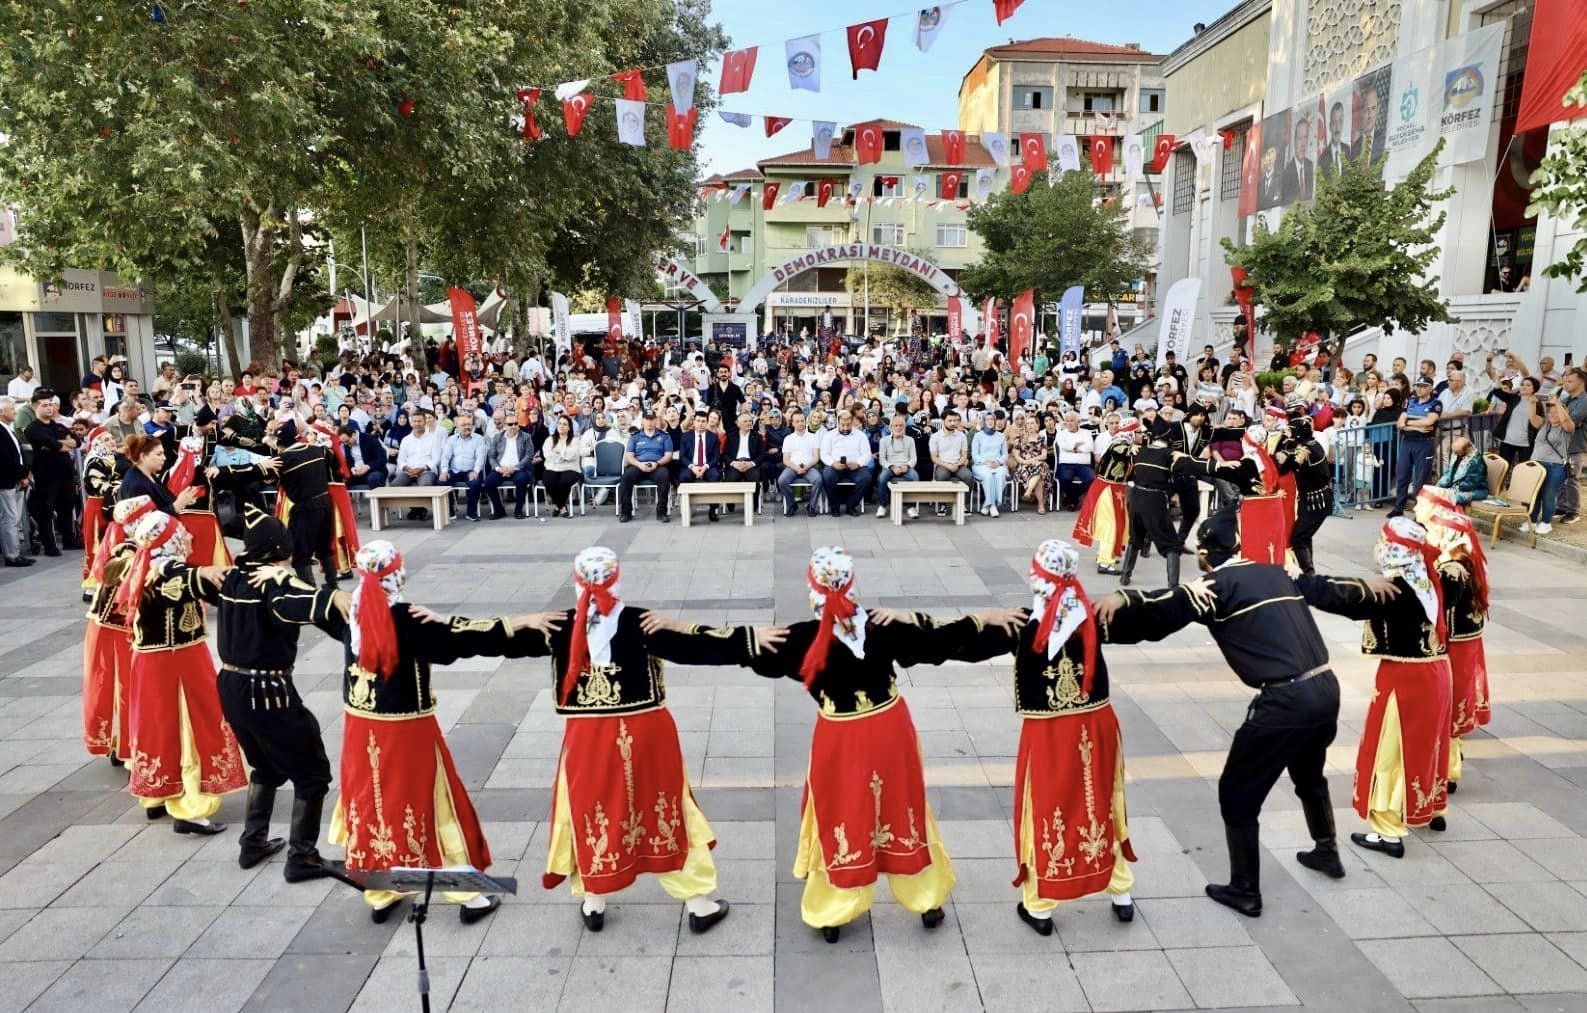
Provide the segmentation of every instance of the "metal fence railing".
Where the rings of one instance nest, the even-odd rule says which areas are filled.
[[[1354,428],[1335,427],[1333,443],[1334,478],[1336,505],[1339,512],[1383,503],[1392,500],[1395,494],[1395,463],[1399,452],[1400,432],[1393,422]],[[1495,449],[1498,415],[1482,414],[1441,421],[1435,433],[1434,458],[1429,477],[1435,483],[1450,459],[1453,440],[1462,436],[1470,438],[1480,454]]]

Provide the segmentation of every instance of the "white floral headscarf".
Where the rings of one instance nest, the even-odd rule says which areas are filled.
[[[1384,578],[1402,578],[1409,584],[1422,606],[1429,622],[1438,624],[1441,614],[1440,594],[1433,584],[1434,575],[1428,572],[1424,556],[1415,546],[1427,543],[1427,531],[1420,525],[1403,516],[1389,519],[1384,525],[1375,549],[1375,559]],[[1409,545],[1390,540],[1391,534],[1413,544]]]
[[[87,454],[88,460],[114,460],[117,442],[116,438],[106,429],[102,426],[94,428],[89,434],[87,442],[88,446]]]
[[[850,600],[858,602],[854,587],[855,564],[853,559],[841,546],[821,546],[813,552],[809,564],[807,576],[810,587],[808,602],[813,613],[819,618],[824,612],[828,596],[846,586],[845,596]],[[867,612],[857,605],[852,619],[833,623],[833,636],[848,647],[859,658],[863,658]]]
[[[1059,591],[1059,585],[1039,574],[1037,568],[1063,580],[1066,584],[1075,578],[1078,572],[1080,555],[1072,545],[1062,539],[1047,539],[1040,544],[1033,557],[1029,581],[1033,593],[1032,616],[1040,622],[1053,595]],[[1073,586],[1064,586],[1057,607],[1056,617],[1046,645],[1048,659],[1055,658],[1075,631],[1087,619],[1087,608]]]
[[[400,565],[401,556],[394,544],[384,539],[365,543],[354,557],[354,569],[374,575],[395,563],[399,563],[394,570],[379,577],[379,586],[385,593],[389,604],[395,604],[403,601],[401,592],[407,577],[405,566]],[[355,657],[359,653],[361,642],[359,615],[360,611],[360,594],[353,594],[349,622],[351,646]]]
[[[129,537],[139,549],[150,548],[151,560],[173,559],[184,560],[191,548],[191,536],[174,516],[159,511],[155,511],[139,518],[133,525]],[[177,526],[170,538],[159,544],[161,537],[173,525]]]

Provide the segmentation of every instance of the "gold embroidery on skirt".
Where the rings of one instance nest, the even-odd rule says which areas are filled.
[[[396,853],[396,846],[392,830],[385,821],[383,807],[383,793],[380,770],[380,760],[381,750],[372,729],[368,734],[366,753],[370,763],[372,787],[377,825],[371,832],[369,844],[379,860],[390,861]]]
[[[1099,823],[1096,816],[1096,798],[1092,757],[1093,748],[1088,729],[1082,727],[1078,749],[1081,755],[1085,801],[1088,825],[1080,829],[1079,849],[1089,865],[1099,867],[1102,854],[1109,849],[1110,844],[1105,826]]]
[[[631,852],[637,849],[645,834],[644,820],[636,805],[632,756],[632,737],[624,720],[620,719],[616,743],[622,762],[626,801],[627,815],[620,823],[623,833],[621,841],[624,850]]]
[[[1062,816],[1060,807],[1055,806],[1050,820],[1042,819],[1042,849],[1047,857],[1044,879],[1057,879],[1061,872],[1068,876],[1072,871],[1074,859],[1064,859],[1066,848],[1064,837],[1066,828]]]
[[[584,816],[586,845],[592,850],[591,865],[592,872],[599,874],[604,866],[608,866],[614,872],[620,859],[616,853],[608,853],[609,841],[609,820],[604,811],[603,803],[596,801],[594,809],[594,818],[593,825],[589,813]],[[599,833],[594,829],[599,826]]]
[[[861,851],[850,851],[846,833],[846,824],[840,823],[833,828],[836,850],[828,867],[829,869],[851,864],[863,857]]]
[[[160,758],[151,757],[145,752],[134,747],[134,754],[132,759],[133,779],[140,783],[146,790],[156,790],[166,787],[170,781],[169,776],[158,772],[162,762]]]
[[[658,834],[649,838],[650,847],[658,854],[675,855],[679,850],[676,834],[681,822],[677,798],[671,799],[669,820],[669,803],[664,792],[658,792],[658,796],[654,809],[657,816],[657,826]],[[638,826],[643,830],[642,821]]]
[[[229,725],[223,722],[221,728],[224,743],[221,753],[210,756],[210,762],[215,772],[213,776],[202,781],[201,788],[207,792],[214,792],[225,788],[236,770],[236,753],[235,738]]]
[[[875,813],[874,828],[871,837],[871,846],[875,849],[879,849],[896,839],[890,828],[890,824],[882,823],[882,794],[884,782],[880,777],[878,772],[873,770],[870,785],[873,796]]]
[[[347,837],[345,854],[348,861],[356,865],[361,864],[366,856],[366,852],[357,845],[361,826],[361,819],[358,814],[356,801],[350,801],[346,811]]]
[[[406,805],[404,824],[408,852],[398,859],[403,865],[414,866],[423,866],[429,864],[426,857],[427,839],[424,820],[418,817],[411,805]]]

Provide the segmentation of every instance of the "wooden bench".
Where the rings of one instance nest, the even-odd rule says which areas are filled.
[[[709,505],[742,504],[745,526],[753,526],[755,482],[688,482],[677,485],[682,527],[689,527],[691,523],[691,513],[695,501]]]
[[[956,481],[894,481],[889,484],[890,502],[889,508],[893,524],[901,526],[904,522],[905,505],[923,503],[940,504],[944,503],[952,505],[954,524],[961,526],[965,524],[966,497],[968,490],[963,483]]]
[[[372,530],[376,532],[382,531],[385,525],[386,511],[393,509],[412,508],[429,509],[432,514],[433,526],[436,531],[442,530],[451,519],[451,497],[452,487],[444,485],[429,486],[389,486],[368,490],[367,497],[370,506]]]

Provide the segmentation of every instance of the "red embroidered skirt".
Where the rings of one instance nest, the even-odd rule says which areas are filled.
[[[1446,779],[1450,746],[1452,684],[1448,659],[1440,658],[1430,662],[1380,661],[1372,700],[1358,751],[1353,799],[1356,812],[1365,819],[1372,810],[1402,810],[1406,826],[1425,826],[1448,805]],[[1391,753],[1399,755],[1399,764],[1378,763],[1380,751],[1386,760]]]
[[[832,887],[851,889],[875,884],[879,874],[910,876],[932,865],[927,838],[927,807],[922,760],[916,730],[904,699],[899,699],[863,716],[846,718],[818,717],[813,734],[802,807],[813,811],[825,872]]]
[[[1265,496],[1249,496],[1242,499],[1239,506],[1239,519],[1241,550],[1242,557],[1253,562],[1284,566],[1286,552],[1289,546],[1290,519],[1288,502],[1278,494]]]
[[[1107,558],[1115,558],[1122,555],[1127,536],[1126,484],[1096,478],[1091,484],[1083,501],[1071,535],[1078,544],[1089,547],[1093,544],[1100,499],[1107,496],[1107,506],[1101,509],[1111,509],[1112,522],[1111,529],[1112,544]],[[1099,556],[1104,553],[1099,548]]]
[[[559,767],[559,781],[565,782],[568,812],[558,812],[557,792],[553,792],[552,827],[565,820],[570,827],[575,859],[583,889],[592,894],[610,894],[628,887],[642,874],[663,874],[683,870],[689,848],[684,803],[693,801],[674,718],[666,708],[630,714],[567,719]],[[549,870],[541,877],[544,888],[555,888],[566,875]]]
[[[81,538],[83,549],[82,586],[90,590],[98,587],[99,582],[90,578],[92,561],[107,526],[103,512],[103,497],[90,495],[84,499],[81,526]]]
[[[232,565],[232,557],[225,542],[218,519],[214,513],[205,511],[192,511],[179,514],[179,519],[192,538],[192,548],[186,560],[187,565],[194,567],[209,566],[227,567]]]
[[[360,548],[356,517],[347,487],[342,483],[331,483],[328,488],[333,507],[334,527],[333,545],[338,572],[343,572],[352,569],[354,559]]]
[[[1012,885],[1022,885],[1028,876],[1035,876],[1040,897],[1059,901],[1077,899],[1106,889],[1115,867],[1114,846],[1117,841],[1127,861],[1137,860],[1127,837],[1127,814],[1114,811],[1116,789],[1122,789],[1123,764],[1122,735],[1111,704],[1078,714],[1051,718],[1026,718],[1023,722],[1014,775],[1014,841],[1018,871]],[[1029,834],[1037,865],[1028,868],[1023,860]],[[1024,823],[1027,794],[1029,798],[1031,825]]]
[[[347,868],[364,871],[401,867],[436,868],[466,863],[482,870],[491,865],[491,855],[480,823],[433,714],[393,720],[366,717],[347,712],[344,717],[344,738],[339,769],[340,795],[334,809],[330,840],[345,847]]]
[[[1452,670],[1453,692],[1453,719],[1452,734],[1457,737],[1467,735],[1478,727],[1487,725],[1491,719],[1491,705],[1483,639],[1479,636],[1470,639],[1452,640],[1448,643],[1449,662]]]
[[[131,652],[130,678],[127,690],[131,747],[129,791],[138,798],[158,800],[184,796],[183,769],[184,746],[189,746],[199,766],[199,792],[216,796],[245,788],[249,778],[234,736],[223,716],[217,692],[217,672],[206,642],[201,642],[173,650]]]
[[[131,661],[131,636],[129,631],[105,626],[90,617],[87,623],[84,642],[83,708],[84,742],[89,754],[99,756],[114,754],[123,761],[131,759],[130,719],[128,701]]]

